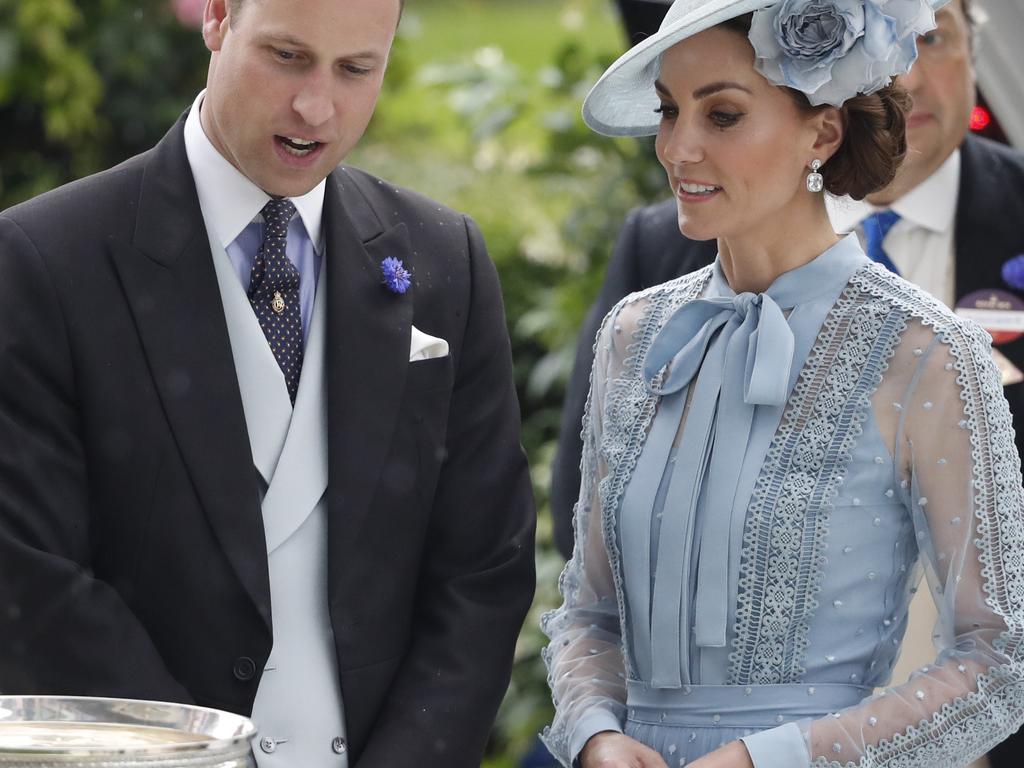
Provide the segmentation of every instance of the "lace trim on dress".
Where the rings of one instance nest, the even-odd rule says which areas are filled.
[[[753,492],[745,524],[735,628],[728,680],[733,685],[794,683],[802,679],[810,629],[824,573],[826,541],[833,500],[846,474],[853,448],[871,409],[871,399],[905,326],[905,312],[894,312],[891,304],[878,299],[865,301],[861,291],[847,286],[827,316],[787,404],[780,426],[771,444]]]
[[[1007,578],[1020,573],[1024,557],[1024,492],[1021,487],[1020,460],[1015,447],[1010,413],[995,366],[991,363],[988,336],[978,325],[957,319],[937,300],[897,279],[882,268],[873,265],[857,272],[850,284],[867,294],[901,308],[934,330],[953,355],[966,416],[960,425],[971,433],[974,503],[977,531],[974,546],[978,547],[987,604],[1006,626],[994,646],[1011,661],[992,667],[977,677],[977,690],[942,706],[930,719],[908,727],[904,732],[867,748],[860,762],[844,764],[865,767],[907,768],[948,763],[951,758],[980,754],[998,743],[1024,719],[1024,658],[1022,654],[1024,602],[1024,583]],[[836,766],[842,764],[820,757],[814,766]]]
[[[844,762],[818,757],[812,764],[812,768],[928,768],[966,764],[975,756],[983,755],[1001,742],[1018,727],[1020,713],[1024,712],[1024,691],[1020,684],[1020,672],[1001,667],[978,678],[979,691],[949,704],[944,704],[930,721],[924,721],[917,727],[911,726],[903,733],[882,741],[876,746],[867,746],[861,760]],[[993,702],[1000,702],[997,710],[992,707]]]

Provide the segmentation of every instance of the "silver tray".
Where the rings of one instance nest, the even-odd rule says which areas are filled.
[[[0,767],[24,766],[34,768],[85,766],[92,768],[205,768],[253,768],[250,743],[257,733],[254,724],[242,716],[207,708],[158,702],[79,697],[25,696],[0,696]]]

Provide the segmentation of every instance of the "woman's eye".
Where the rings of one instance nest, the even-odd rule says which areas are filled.
[[[661,115],[662,119],[673,119],[677,116],[678,112],[677,108],[671,105],[662,103],[658,108],[654,110],[654,112]]]
[[[920,37],[920,44],[926,46],[936,46],[942,43],[944,39],[940,33],[934,31],[925,34]]]
[[[740,119],[743,116],[742,113],[733,113],[718,111],[710,113],[711,120],[719,127],[728,127],[736,124]]]

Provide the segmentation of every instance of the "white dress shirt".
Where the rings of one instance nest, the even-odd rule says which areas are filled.
[[[883,242],[884,250],[903,277],[952,307],[955,301],[955,256],[954,225],[960,179],[960,151],[956,150],[930,177],[889,207],[902,217],[892,228]],[[881,209],[865,201],[854,201],[848,198],[837,199],[827,198],[829,213],[837,233],[856,232],[864,245],[864,239],[860,224],[868,216]]]
[[[199,117],[205,90],[198,95],[186,120],[184,135],[187,155],[195,182],[201,209],[215,258],[221,248],[225,251],[244,289],[248,292],[253,262],[262,242],[263,226],[261,210],[272,197],[245,176],[220,154],[205,133]],[[302,197],[290,198],[298,213],[289,226],[286,255],[299,272],[303,341],[307,342],[324,248],[322,224],[326,179]]]

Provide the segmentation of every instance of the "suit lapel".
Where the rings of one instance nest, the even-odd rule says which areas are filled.
[[[392,293],[383,284],[381,262],[389,256],[400,258],[411,268],[412,250],[404,223],[385,230],[350,178],[340,169],[328,178],[326,198],[328,308],[327,365],[329,457],[329,581],[334,599],[345,565],[353,560],[359,545],[359,532],[368,513],[394,431],[408,367],[415,284],[403,295]]]
[[[226,252],[211,242],[211,248],[214,252],[213,261],[226,321],[254,464],[267,485],[271,484],[281,457],[293,413],[284,378],[251,305]]]
[[[176,442],[210,522],[232,566],[266,622],[270,626],[269,580],[257,484],[235,368],[207,235],[184,146],[182,119],[152,152],[142,181],[133,242],[111,241],[111,253],[134,316],[154,380]]]
[[[318,287],[302,368],[297,398],[277,464],[262,504],[268,554],[284,543],[304,522],[322,498],[328,482],[327,399],[324,384],[324,321],[326,317],[323,280],[325,269]],[[281,382],[280,396],[286,405],[290,405],[283,376],[277,375]]]

